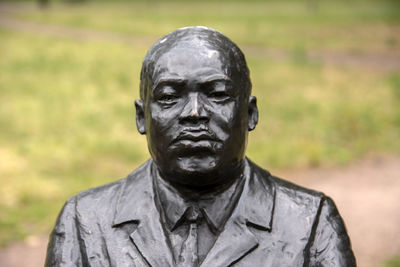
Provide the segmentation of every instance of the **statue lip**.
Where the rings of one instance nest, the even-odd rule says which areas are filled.
[[[170,145],[170,149],[176,150],[182,156],[193,156],[193,153],[196,153],[197,156],[202,156],[211,154],[215,154],[222,146],[222,142],[217,138],[216,138],[214,134],[209,131],[202,130],[198,131],[191,131],[193,130],[188,131],[185,129],[172,141]]]
[[[195,141],[193,142],[202,141],[210,141],[219,142],[219,141],[214,135],[207,131],[184,131],[180,133],[177,138],[174,139],[172,143],[174,143],[182,141]]]

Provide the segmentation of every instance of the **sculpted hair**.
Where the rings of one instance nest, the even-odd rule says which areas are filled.
[[[227,61],[229,66],[228,73],[230,77],[234,77],[234,81],[239,87],[243,89],[246,97],[250,97],[252,85],[250,78],[250,73],[243,53],[238,46],[220,32],[210,28],[199,26],[182,28],[166,35],[157,41],[148,51],[143,61],[140,77],[140,98],[145,101],[146,97],[146,94],[153,84],[152,77],[154,70],[154,65],[161,56],[177,45],[184,44],[193,45],[194,43],[199,46],[204,46],[218,50]]]

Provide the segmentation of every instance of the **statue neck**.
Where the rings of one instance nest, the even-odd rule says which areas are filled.
[[[226,190],[234,183],[243,176],[243,165],[244,167],[243,161],[235,167],[225,171],[222,174],[221,172],[215,173],[199,174],[197,173],[185,174],[190,176],[190,180],[194,180],[201,181],[205,175],[209,179],[203,179],[206,180],[210,180],[209,178],[211,175],[216,178],[212,180],[217,182],[213,184],[201,185],[197,185],[183,184],[176,181],[181,180],[175,178],[183,174],[164,174],[159,170],[160,177],[169,184],[181,194],[184,198],[194,200],[199,199],[205,196],[210,195],[218,195]],[[184,180],[188,180],[186,175]]]

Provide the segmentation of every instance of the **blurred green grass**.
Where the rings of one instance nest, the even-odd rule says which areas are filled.
[[[398,255],[386,261],[382,264],[382,267],[400,267],[400,255]]]
[[[223,32],[245,49],[253,83],[253,94],[257,96],[260,110],[260,123],[249,138],[248,155],[262,166],[269,168],[283,168],[346,164],[370,154],[400,154],[400,71],[384,68],[385,61],[380,61],[383,67],[358,64],[356,68],[345,64],[332,64],[323,60],[310,58],[309,53],[341,53],[350,57],[357,55],[400,56],[400,25],[399,10],[394,1],[322,1],[312,7],[312,1],[223,2],[179,2],[151,1],[147,2],[89,3],[70,5],[56,3],[45,9],[37,9],[33,3],[9,4],[13,8],[12,17],[23,21],[77,28],[95,32],[111,32],[132,38],[130,43],[114,40],[77,40],[46,35],[39,32],[24,33],[0,28],[0,184],[0,245],[33,234],[47,233],[54,223],[57,214],[66,199],[84,189],[122,178],[149,157],[145,138],[136,132],[134,120],[134,99],[138,98],[139,76],[141,61],[151,43],[163,35],[179,27],[198,24],[213,27]]]
[[[362,51],[386,51],[388,43],[393,42],[398,45],[398,36],[393,40],[388,31],[398,30],[399,14],[399,4],[395,1],[313,1],[226,1],[166,1],[155,0],[151,1],[139,1],[135,3],[120,2],[112,3],[106,1],[94,4],[90,2],[82,5],[60,5],[52,7],[52,12],[39,11],[20,14],[20,18],[48,23],[48,22],[82,28],[88,28],[129,34],[159,37],[179,27],[191,25],[205,25],[218,29],[235,40],[238,44],[253,44],[278,48],[289,48],[306,47],[310,49],[332,48],[336,49]]]

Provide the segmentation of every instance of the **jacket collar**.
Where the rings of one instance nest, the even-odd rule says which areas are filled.
[[[134,222],[139,223],[142,219],[147,217],[148,210],[154,210],[155,207],[154,202],[154,195],[151,183],[151,170],[152,160],[149,160],[129,175],[124,181],[119,192],[117,203],[115,207],[115,213],[113,223],[113,227],[128,222]]]
[[[246,158],[244,170],[245,183],[242,194],[235,209],[201,266],[225,266],[240,259],[245,256],[258,245],[258,241],[247,227],[254,227],[261,230],[271,231],[272,227],[275,198],[275,187],[269,177],[270,175],[267,171],[263,170]],[[130,237],[142,255],[151,266],[174,266],[170,245],[161,224],[160,212],[156,206],[152,180],[152,169],[153,161],[150,159],[126,178],[120,190],[114,216],[113,227],[128,223],[137,223],[137,228],[130,233]],[[234,236],[238,236],[238,240],[232,240]]]
[[[115,214],[113,223],[113,227],[118,227],[127,224],[135,223],[138,227],[121,227],[127,230],[131,239],[138,250],[149,265],[156,267],[161,266],[170,267],[174,266],[172,253],[161,222],[160,213],[155,204],[155,197],[151,178],[152,176],[151,167],[153,163],[151,159],[144,164],[128,176],[125,181],[120,190],[120,194],[115,209]]]
[[[275,188],[274,184],[270,178],[270,174],[267,170],[262,169],[246,158],[246,167],[244,171],[245,172],[246,182],[242,196],[238,204],[239,212],[238,216],[245,220],[247,224],[269,231],[272,229],[273,215],[275,203]]]

